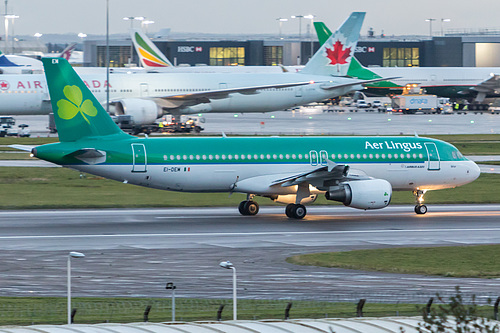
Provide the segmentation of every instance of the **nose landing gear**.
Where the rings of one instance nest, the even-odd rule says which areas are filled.
[[[412,192],[415,196],[416,200],[416,204],[414,208],[415,213],[420,215],[421,214],[426,214],[427,212],[427,206],[423,204],[424,200],[425,191],[421,190],[416,190]]]

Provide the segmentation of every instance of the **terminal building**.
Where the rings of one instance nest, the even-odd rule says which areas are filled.
[[[459,33],[436,37],[408,36],[367,36],[360,38],[355,55],[364,66],[402,67],[410,66],[431,67],[500,67],[500,31],[489,31],[481,33]],[[319,46],[317,41],[306,40],[302,41],[273,39],[226,40],[178,40],[152,39],[158,48],[167,56],[174,65],[208,65],[215,66],[238,65],[254,66],[259,65],[304,65]],[[122,67],[129,63],[138,64],[138,57],[133,50],[131,62],[131,41],[123,39],[110,41],[110,67]],[[84,44],[84,66],[105,66],[105,41],[87,40]]]

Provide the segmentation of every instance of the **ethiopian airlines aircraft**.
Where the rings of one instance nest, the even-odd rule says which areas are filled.
[[[377,209],[386,207],[390,202],[393,190],[413,191],[417,199],[416,214],[426,214],[427,208],[422,202],[425,191],[451,188],[469,183],[476,179],[480,172],[477,165],[463,156],[455,147],[443,141],[418,137],[268,137],[256,138],[246,137],[195,138],[139,138],[126,134],[120,130],[66,60],[45,58],[43,61],[60,142],[32,148],[32,154],[38,158],[64,166],[126,183],[167,190],[193,192],[238,192],[247,194],[247,200],[240,202],[239,210],[242,215],[256,215],[260,207],[251,199],[256,195],[267,197],[274,201],[287,204],[285,212],[288,217],[299,219],[306,217],[305,203],[313,202],[319,194],[324,194],[327,199],[341,202],[347,206],[362,209]]]
[[[365,13],[355,11],[317,52],[300,73],[173,73],[116,73],[110,76],[109,84],[111,100],[115,105],[116,113],[132,115],[136,124],[145,124],[153,122],[165,113],[178,114],[188,114],[208,112],[265,112],[281,110],[331,98],[361,89],[363,84],[382,80],[359,80],[345,77],[358,39]],[[49,112],[49,98],[42,77],[33,75],[11,76],[0,76],[0,114],[37,114]],[[104,71],[82,74],[82,78],[101,103],[105,102],[107,84]]]
[[[149,72],[169,72],[212,73],[275,73],[288,72],[290,67],[294,72],[296,66],[209,66],[190,66],[186,67],[182,66],[174,66],[169,60],[147,36],[141,31],[137,29],[131,29],[131,38],[136,51],[143,69]]]

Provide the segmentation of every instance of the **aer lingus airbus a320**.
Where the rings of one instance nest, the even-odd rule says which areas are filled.
[[[119,129],[66,60],[45,58],[43,62],[60,142],[32,148],[32,154],[38,158],[85,172],[128,183],[165,190],[195,192],[239,192],[247,194],[247,199],[238,206],[241,215],[256,215],[260,207],[251,199],[256,195],[267,197],[277,202],[286,203],[286,215],[291,218],[302,219],[306,214],[305,204],[314,201],[319,194],[325,194],[327,199],[341,202],[348,206],[361,209],[385,208],[390,202],[393,190],[412,190],[417,198],[416,213],[423,214],[428,210],[422,203],[424,193],[429,190],[451,188],[472,182],[480,173],[478,166],[466,158],[453,146],[443,141],[419,137],[247,137],[139,138],[126,134]]]

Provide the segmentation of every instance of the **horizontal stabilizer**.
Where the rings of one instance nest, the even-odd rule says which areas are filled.
[[[10,148],[14,148],[15,149],[24,151],[31,152],[34,147],[35,149],[35,146],[22,145],[18,145],[17,144],[13,145],[9,145]]]
[[[386,81],[396,79],[400,77],[388,77],[386,78],[381,78],[369,80],[360,80],[356,82],[352,82],[343,84],[336,84],[332,83],[332,84],[328,83],[322,84],[320,87],[325,90],[337,89],[339,88],[356,86],[357,85],[363,85],[382,81]]]

